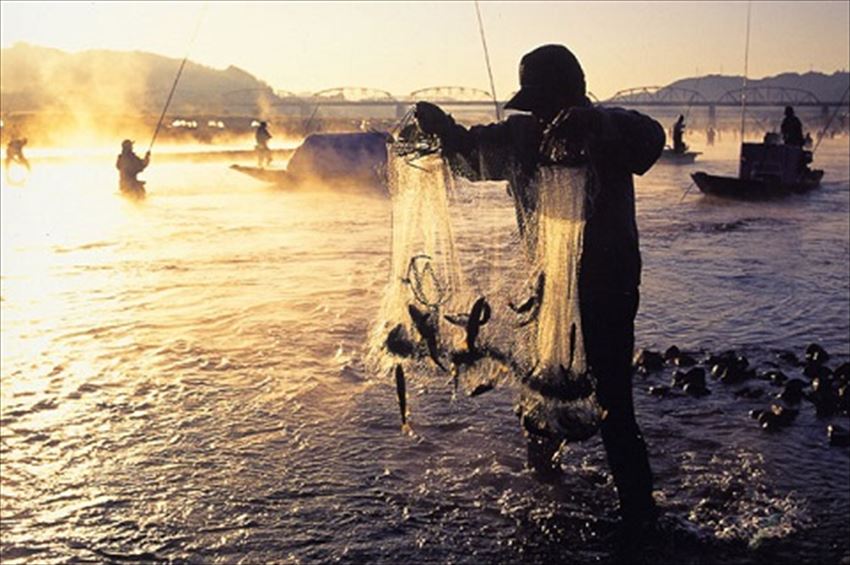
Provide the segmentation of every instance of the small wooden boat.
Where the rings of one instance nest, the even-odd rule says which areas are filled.
[[[307,137],[303,144],[296,149],[286,169],[271,169],[233,165],[231,169],[280,188],[296,190],[325,187],[332,190],[378,191],[386,195],[387,134],[377,132],[355,133],[314,134]]]
[[[808,164],[811,160],[811,152],[805,151],[800,147],[770,143],[742,143],[739,177],[729,177],[713,175],[700,171],[691,175],[694,182],[703,193],[714,196],[747,200],[761,200],[785,196],[789,194],[804,192],[818,187],[823,176],[823,170],[809,169]]]
[[[670,148],[665,147],[660,157],[660,161],[667,163],[680,165],[681,164],[690,164],[694,163],[697,156],[702,154],[702,152],[694,151],[690,151],[678,152]]]

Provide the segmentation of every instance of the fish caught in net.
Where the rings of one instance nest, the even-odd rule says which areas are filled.
[[[533,191],[540,196],[527,234],[530,256],[515,252],[513,262],[520,272],[533,272],[528,285],[529,295],[517,303],[504,294],[512,287],[499,282],[489,287],[483,282],[516,275],[497,271],[505,267],[504,261],[492,261],[489,276],[469,272],[470,264],[480,265],[484,246],[479,246],[475,260],[461,260],[453,228],[452,190],[457,190],[449,168],[429,140],[410,126],[407,137],[390,146],[388,172],[393,208],[391,273],[370,345],[381,372],[395,375],[397,391],[405,391],[404,378],[440,377],[474,397],[507,382],[519,391],[517,410],[528,433],[572,440],[586,439],[597,430],[601,413],[595,395],[595,383],[586,366],[578,301],[578,267],[581,254],[587,172],[585,167],[549,167],[542,169]],[[403,408],[404,426],[408,422]]]
[[[536,239],[534,247],[535,272],[539,273],[536,300],[536,327],[533,335],[534,369],[522,377],[518,409],[524,427],[530,433],[559,439],[582,440],[592,436],[598,428],[603,413],[596,398],[596,382],[587,365],[582,332],[578,280],[585,222],[586,190],[588,182],[587,166],[552,166],[541,168],[536,179],[538,199],[536,210]]]

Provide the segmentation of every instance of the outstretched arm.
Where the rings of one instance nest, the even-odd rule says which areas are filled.
[[[532,138],[535,134],[530,130],[531,120],[526,116],[516,116],[502,122],[481,126],[474,126],[468,129],[456,123],[454,119],[435,105],[425,102],[419,102],[416,106],[415,116],[421,129],[425,132],[436,135],[441,139],[443,154],[451,163],[455,171],[471,180],[511,180],[517,172],[517,167],[523,159],[521,153],[529,147],[536,147],[537,140]]]

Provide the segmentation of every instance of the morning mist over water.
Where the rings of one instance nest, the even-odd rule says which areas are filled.
[[[850,452],[847,447],[850,334],[850,156],[847,6],[827,3],[752,3],[748,94],[740,136],[746,4],[480,3],[481,31],[474,4],[175,3],[171,12],[147,3],[74,5],[3,2],[0,97],[4,169],[0,184],[0,558],[4,563],[139,562],[224,563],[402,562],[842,563],[850,559]],[[542,474],[528,456],[528,431],[516,414],[518,399],[536,374],[533,339],[541,303],[533,247],[534,214],[521,218],[518,192],[503,181],[468,179],[479,162],[452,160],[445,145],[422,133],[414,103],[433,101],[466,128],[495,121],[491,87],[502,106],[519,88],[517,65],[524,54],[544,43],[565,44],[582,63],[592,104],[632,109],[660,123],[672,150],[675,120],[682,114],[689,163],[664,155],[633,183],[642,264],[639,306],[634,323],[635,366],[629,390],[648,454],[658,520],[644,530],[625,520],[603,435],[560,445],[554,477]],[[786,105],[792,105],[810,138],[811,169],[824,171],[817,188],[754,201],[708,195],[695,185],[693,173],[738,179],[742,141],[760,144],[771,131],[780,135]],[[126,138],[140,159],[152,144],[141,197],[121,192],[116,159]],[[447,176],[413,192],[399,208],[401,190],[420,185],[434,162]],[[266,121],[270,164],[258,166],[264,149],[255,132]],[[383,306],[390,291],[400,293],[392,325]],[[443,241],[458,282],[445,285]],[[385,174],[387,162],[403,167],[407,181]],[[486,35],[492,83],[483,56],[481,32]],[[21,161],[9,143],[26,138]],[[616,33],[631,21],[630,46]],[[483,295],[490,313],[469,309]],[[784,49],[768,49],[781,33]],[[564,227],[549,208],[545,220]]]

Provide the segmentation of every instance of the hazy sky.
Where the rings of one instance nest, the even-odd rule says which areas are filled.
[[[202,23],[189,55],[192,60],[217,68],[236,64],[278,89],[302,92],[340,86],[366,86],[403,94],[419,88],[442,85],[489,88],[474,6],[472,1],[434,2],[38,2],[0,1],[0,42],[4,48],[21,41],[73,51],[95,48],[148,51],[182,59],[198,21]],[[743,2],[480,2],[498,95],[503,98],[517,88],[517,65],[522,54],[543,43],[564,43],[576,53],[586,70],[589,89],[602,99],[628,86],[662,85],[698,73],[742,74],[743,68],[747,3]],[[754,78],[790,71],[816,70],[829,73],[850,68],[850,1],[830,2],[753,2],[749,73]]]

